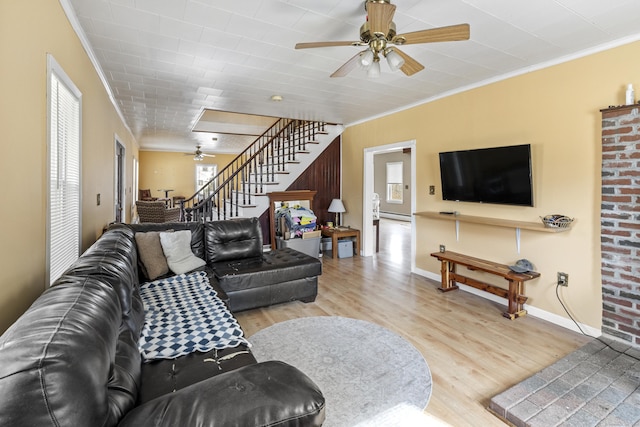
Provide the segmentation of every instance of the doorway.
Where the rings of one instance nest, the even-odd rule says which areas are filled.
[[[125,186],[125,170],[124,172],[125,162],[125,148],[116,137],[115,144],[115,164],[116,168],[115,173],[115,192],[114,196],[115,206],[115,222],[118,223],[124,222]]]
[[[400,150],[411,151],[410,168],[410,189],[409,193],[411,213],[415,212],[416,196],[416,177],[415,140],[411,140],[382,146],[368,148],[364,150],[363,222],[362,251],[364,256],[373,256],[375,253],[375,248],[376,238],[374,233],[373,216],[373,203],[375,174],[384,172],[376,171],[374,165],[374,155],[394,152]],[[412,215],[410,216],[411,238],[410,247],[411,271],[415,271],[415,219]]]

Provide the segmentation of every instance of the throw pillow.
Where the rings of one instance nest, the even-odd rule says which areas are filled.
[[[165,255],[162,248],[160,239],[159,232],[137,232],[135,236],[139,257],[144,267],[143,271],[148,280],[153,280],[168,273],[169,269]]]
[[[194,255],[191,249],[191,230],[182,230],[169,233],[160,232],[160,240],[169,268],[176,274],[182,274],[206,265],[206,261]]]

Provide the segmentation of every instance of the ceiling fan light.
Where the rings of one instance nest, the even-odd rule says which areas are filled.
[[[378,78],[380,75],[380,65],[379,61],[374,61],[371,65],[367,72],[368,77],[371,78]]]
[[[396,71],[400,69],[403,66],[405,62],[404,58],[394,50],[390,49],[386,54],[387,61],[389,66],[391,70]]]
[[[374,53],[370,50],[368,50],[362,54],[360,58],[360,62],[363,67],[367,69],[374,63]]]

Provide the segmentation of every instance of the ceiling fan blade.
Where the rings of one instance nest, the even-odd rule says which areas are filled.
[[[295,45],[295,49],[321,48],[322,47],[346,46],[356,46],[360,45],[360,42],[346,41],[329,41],[325,42],[318,42],[298,43]]]
[[[402,67],[400,67],[401,70],[405,75],[410,76],[418,72],[423,70],[425,67],[414,59],[405,53],[401,51],[397,48],[392,49],[399,54],[405,61]]]
[[[360,52],[354,56],[350,59],[333,73],[330,77],[344,77],[354,69],[358,67],[360,57],[364,51]]]
[[[468,40],[470,36],[470,29],[469,24],[461,24],[457,25],[424,30],[408,33],[400,34],[393,38],[392,43],[399,45],[423,43],[440,42],[453,41]]]
[[[380,34],[386,37],[396,9],[396,6],[392,4],[383,2],[367,2],[367,9],[369,26],[371,34]]]

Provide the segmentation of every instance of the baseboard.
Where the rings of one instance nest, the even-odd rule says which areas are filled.
[[[409,215],[397,214],[385,212],[380,212],[380,217],[383,218],[392,219],[402,221],[410,222],[411,220],[411,216]]]
[[[587,335],[594,337],[598,337],[602,335],[601,330],[592,327],[578,322],[580,329],[575,323],[570,319],[541,309],[530,305],[525,304],[524,307],[527,311],[528,315],[542,319],[554,324],[576,332],[581,333],[580,328]],[[459,288],[464,291],[492,301],[506,306],[504,299],[490,293],[482,291],[466,285],[458,283]],[[435,281],[439,283],[441,280],[440,274],[434,273],[424,270],[416,268],[413,273]]]

